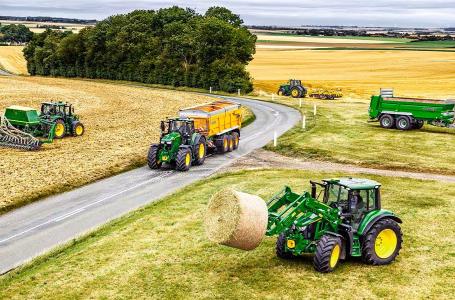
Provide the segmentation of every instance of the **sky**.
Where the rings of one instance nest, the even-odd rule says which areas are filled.
[[[201,13],[205,12],[210,6],[225,6],[240,15],[247,25],[286,25],[290,26],[309,25],[343,25],[413,27],[455,27],[455,0],[335,0],[283,0],[279,1],[274,0],[190,1],[181,0],[173,1],[149,0],[128,1],[110,0],[0,0],[0,15],[25,16],[46,16],[102,20],[109,15],[125,13],[135,9],[156,9],[175,5],[192,8]]]

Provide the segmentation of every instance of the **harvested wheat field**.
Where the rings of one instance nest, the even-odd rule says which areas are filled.
[[[26,66],[26,62],[24,57],[22,51],[24,47],[22,46],[0,46],[0,68],[13,74],[22,75],[28,74]]]
[[[389,87],[394,88],[397,95],[446,99],[455,97],[455,52],[426,51],[368,50],[295,50],[282,51],[259,48],[248,68],[254,80],[256,91],[276,92],[279,84],[291,78],[301,79],[306,85],[323,86],[336,86],[342,88],[346,97],[368,101],[370,95],[378,92],[380,87]]]
[[[20,105],[38,108],[41,102],[47,100],[60,100],[67,101],[75,105],[76,113],[80,115],[86,129],[84,136],[78,138],[68,137],[62,140],[57,140],[52,144],[43,146],[41,151],[31,152],[0,148],[0,178],[0,212],[47,195],[67,190],[110,175],[144,164],[149,144],[159,138],[159,121],[168,116],[174,116],[178,109],[210,101],[209,97],[180,92],[118,85],[88,81],[32,77],[0,77],[0,112],[10,105]]]

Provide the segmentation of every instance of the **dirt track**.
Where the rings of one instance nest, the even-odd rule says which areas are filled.
[[[371,174],[384,176],[419,179],[424,180],[432,180],[448,182],[455,182],[455,176],[426,173],[419,173],[403,171],[390,170],[374,169],[337,163],[309,160],[301,160],[283,156],[273,152],[261,149],[253,152],[236,161],[231,167],[231,170],[252,169],[274,168],[289,169],[342,172]]]

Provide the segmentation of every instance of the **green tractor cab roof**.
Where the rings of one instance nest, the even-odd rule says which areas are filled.
[[[368,189],[377,188],[381,186],[381,184],[373,180],[368,179],[356,178],[333,178],[331,179],[323,179],[323,182],[329,184],[334,184],[342,186],[349,189],[354,190]]]
[[[68,103],[60,101],[58,102],[43,102],[42,105],[46,105],[59,106],[64,106],[68,105]]]

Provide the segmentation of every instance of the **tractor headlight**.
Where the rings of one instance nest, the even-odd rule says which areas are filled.
[[[168,145],[172,145],[172,141],[167,141],[166,144]]]

